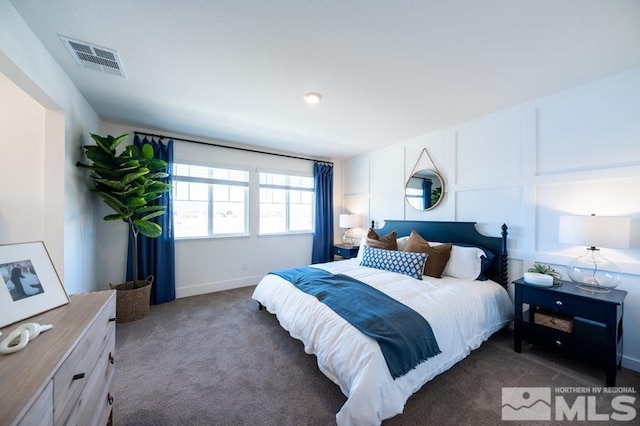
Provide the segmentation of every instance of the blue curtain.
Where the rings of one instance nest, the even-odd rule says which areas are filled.
[[[157,238],[148,238],[142,235],[138,235],[138,250],[140,275],[139,279],[143,279],[150,275],[154,276],[154,283],[151,290],[151,304],[157,304],[171,301],[175,299],[175,249],[173,223],[172,191],[168,191],[160,198],[152,202],[153,205],[161,203],[168,206],[164,215],[152,219],[164,229],[161,236]],[[145,138],[141,140],[138,135],[134,136],[134,144],[139,147],[146,143],[151,144],[154,149],[155,157],[168,162],[167,171],[170,176],[164,181],[172,185],[173,159],[173,140],[169,140],[165,143]],[[127,270],[127,280],[133,280],[132,261],[132,240],[130,236],[129,243]]]
[[[422,179],[422,193],[423,205],[423,209],[427,209],[431,207],[431,199],[432,185],[432,181],[429,179]]]
[[[315,162],[314,167],[315,199],[316,212],[315,213],[315,222],[312,255],[312,263],[321,263],[331,261],[333,258],[332,250],[333,242],[333,165],[325,163]]]

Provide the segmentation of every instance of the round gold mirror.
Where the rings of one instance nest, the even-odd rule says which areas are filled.
[[[414,173],[407,182],[405,188],[405,196],[408,203],[414,208],[418,210],[430,210],[436,207],[441,201],[444,195],[444,181],[440,175],[435,171],[430,169],[422,169]]]

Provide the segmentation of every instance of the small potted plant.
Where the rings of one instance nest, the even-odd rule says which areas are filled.
[[[117,148],[128,137],[128,133],[117,137],[109,135],[105,137],[95,134],[90,134],[96,145],[83,145],[84,152],[91,164],[77,162],[77,166],[91,170],[93,185],[91,189],[113,210],[113,214],[105,215],[104,220],[121,220],[127,223],[133,246],[133,281],[111,286],[117,290],[116,318],[118,322],[134,321],[143,317],[150,311],[150,294],[153,276],[140,280],[138,262],[138,238],[140,234],[150,238],[158,238],[163,232],[161,226],[150,220],[165,213],[167,205],[151,205],[152,201],[171,189],[171,185],[160,180],[168,177],[166,161],[154,158],[154,148],[149,144],[145,144],[140,148],[134,145],[127,145],[118,155]]]
[[[562,275],[553,268],[551,266],[537,263],[535,263],[532,267],[528,269],[528,272],[538,273],[541,274],[548,275],[553,277],[553,285],[555,286],[559,285]]]

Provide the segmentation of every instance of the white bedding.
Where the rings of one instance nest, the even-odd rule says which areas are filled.
[[[337,425],[379,425],[383,420],[401,413],[408,398],[425,383],[446,370],[465,357],[495,332],[509,323],[513,316],[513,305],[505,289],[493,281],[461,280],[447,277],[436,279],[425,276],[422,281],[396,273],[359,266],[357,259],[313,265],[331,272],[349,275],[374,287],[415,310],[429,322],[442,352],[419,365],[407,374],[394,380],[391,375],[376,341],[366,336],[314,297],[301,291],[282,278],[272,275],[264,277],[254,291],[253,298],[265,306],[268,311],[275,314],[284,329],[304,343],[306,352],[316,355],[319,369],[339,386],[348,399],[336,416]]]

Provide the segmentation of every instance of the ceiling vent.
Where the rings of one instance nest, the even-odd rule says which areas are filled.
[[[111,49],[98,46],[82,41],[73,39],[60,35],[61,39],[71,54],[76,63],[83,68],[87,68],[102,72],[127,78],[124,68],[117,51]]]

